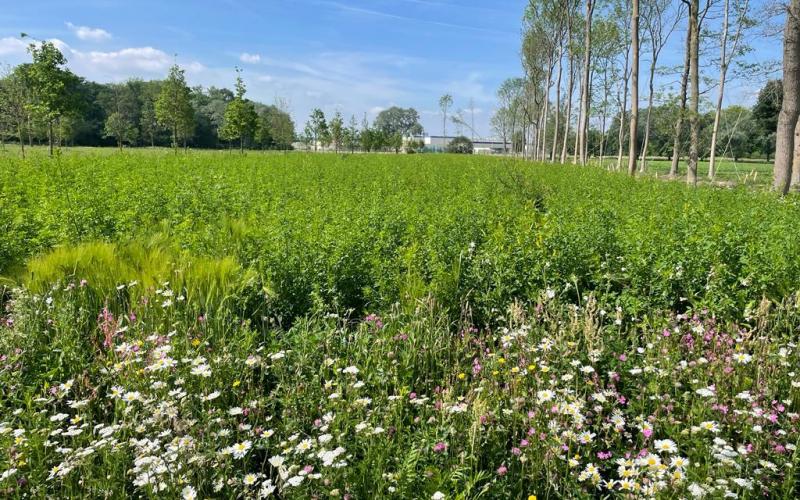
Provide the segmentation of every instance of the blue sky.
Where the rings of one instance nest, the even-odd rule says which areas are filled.
[[[137,75],[147,79],[162,77],[176,53],[192,84],[233,86],[234,66],[241,66],[252,98],[271,103],[277,95],[288,100],[295,119],[302,124],[312,107],[320,107],[328,114],[338,110],[347,115],[355,114],[360,122],[365,111],[372,117],[378,110],[392,105],[413,106],[419,110],[426,129],[435,134],[441,129],[437,100],[446,91],[453,95],[456,107],[467,108],[473,99],[478,127],[488,133],[487,118],[494,104],[494,91],[502,80],[519,72],[518,45],[525,0],[473,1],[394,0],[390,1],[319,0],[131,1],[119,2],[107,0],[9,2],[0,18],[0,61],[14,64],[27,59],[22,42],[14,40],[22,30],[42,39],[56,38],[69,46],[66,54],[75,72],[98,81],[120,80]],[[80,26],[103,31],[80,30]]]
[[[232,87],[236,65],[242,68],[252,98],[269,103],[280,97],[286,99],[299,128],[314,106],[330,114],[337,110],[360,119],[366,111],[371,119],[381,109],[394,105],[418,108],[427,132],[436,134],[442,131],[437,97],[447,92],[454,96],[454,109],[466,109],[474,102],[476,128],[481,135],[489,134],[488,119],[495,105],[494,92],[503,79],[520,74],[519,51],[521,20],[527,0],[205,0],[189,1],[36,0],[6,2],[0,21],[0,62],[15,64],[28,59],[19,33],[24,31],[40,39],[57,39],[75,72],[95,81],[119,81],[135,75],[147,79],[163,77],[174,60],[186,68],[190,83]],[[728,102],[750,102],[757,88],[755,81],[733,85]],[[759,43],[752,60],[780,56],[775,44]],[[680,54],[682,32],[675,35],[673,45],[667,49],[666,61]]]

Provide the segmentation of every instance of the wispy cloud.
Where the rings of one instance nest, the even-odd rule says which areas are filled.
[[[463,9],[476,10],[485,12],[498,13],[498,14],[508,12],[499,9],[481,6],[465,5],[460,5],[447,2],[432,0],[397,0],[407,3],[415,4],[430,7],[452,9]]]
[[[258,64],[261,60],[261,56],[258,54],[251,54],[244,52],[239,57],[240,61],[249,64]]]
[[[16,56],[20,55],[25,54],[27,48],[27,44],[23,40],[13,37],[6,37],[0,39],[0,56],[5,56],[12,55]]]
[[[497,30],[475,26],[445,22],[406,16],[349,5],[340,2],[332,1],[321,1],[320,4],[340,10],[350,12],[396,20],[419,24],[425,24],[442,27],[463,30],[486,33],[490,34],[507,36],[509,33]]]
[[[69,67],[76,73],[89,79],[99,81],[117,81],[132,77],[142,76],[155,78],[163,76],[174,61],[174,57],[159,49],[150,46],[124,48],[114,51],[85,51],[74,48],[64,41],[54,38],[49,39],[67,58]],[[14,62],[22,62],[26,56],[27,45],[24,40],[14,37],[0,38],[0,55],[6,56]],[[198,73],[204,70],[205,66],[196,61],[185,61],[180,64],[190,73]]]
[[[96,42],[99,42],[111,39],[112,35],[106,30],[99,28],[93,28],[85,26],[78,26],[68,21],[66,25],[80,40]]]

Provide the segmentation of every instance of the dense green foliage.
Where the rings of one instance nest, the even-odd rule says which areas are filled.
[[[503,309],[512,299],[529,300],[548,286],[574,302],[583,294],[593,291],[604,305],[621,305],[632,312],[705,306],[736,318],[764,296],[777,300],[794,291],[800,281],[800,234],[793,229],[800,214],[797,201],[741,190],[701,189],[691,192],[677,185],[651,180],[634,181],[593,169],[538,165],[507,159],[419,156],[412,157],[256,154],[237,159],[226,153],[195,153],[173,156],[161,152],[116,154],[74,152],[49,160],[39,157],[28,160],[7,159],[0,164],[0,223],[6,236],[0,244],[0,275],[22,277],[25,259],[60,245],[100,240],[122,245],[131,242],[151,246],[154,237],[169,253],[231,258],[258,273],[258,283],[244,300],[253,306],[250,315],[288,320],[315,310],[365,311],[432,294],[455,315],[470,310],[478,323],[491,320],[493,309]],[[46,282],[74,272],[66,265],[27,279]]]
[[[169,146],[174,142],[200,148],[220,148],[228,144],[243,142],[249,148],[290,150],[294,137],[294,124],[289,113],[277,106],[251,102],[259,118],[254,134],[251,129],[244,142],[237,136],[233,142],[221,137],[226,107],[236,98],[230,89],[213,87],[205,88],[200,86],[188,88],[180,68],[172,67],[165,80],[146,81],[131,79],[123,83],[103,84],[87,81],[59,67],[65,57],[53,47],[45,45],[46,50],[37,48],[37,57],[43,60],[40,71],[34,72],[35,64],[19,65],[8,75],[0,79],[0,139],[19,141],[30,145],[48,143],[51,123],[53,139],[56,145],[104,146],[126,144],[132,146]],[[252,125],[252,116],[246,125]]]
[[[448,153],[463,154],[473,154],[473,145],[472,141],[468,138],[464,136],[457,136],[451,140],[448,144],[446,149]]]
[[[455,155],[360,155],[74,150],[48,158],[43,151],[0,162],[0,284],[5,304],[0,325],[0,496],[263,498],[276,493],[282,498],[545,498],[739,496],[795,497],[800,386],[796,379],[800,233],[798,200],[740,189],[689,188],[652,179],[635,179],[597,169],[532,164],[510,159]]]

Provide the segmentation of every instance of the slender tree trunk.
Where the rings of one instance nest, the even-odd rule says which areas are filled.
[[[590,112],[590,108],[591,107],[587,106],[587,110],[588,114],[584,117],[585,121],[584,128],[584,132],[585,138],[583,146],[583,153],[588,165],[589,156],[589,152],[590,126],[589,127],[591,113]],[[593,70],[590,70],[589,85],[588,87],[589,105],[591,104],[591,99],[593,88]]]
[[[581,165],[585,166],[587,161],[587,153],[588,129],[590,109],[590,101],[589,94],[591,62],[592,18],[595,3],[593,0],[586,0],[585,30],[584,37],[584,53],[581,109],[580,113],[578,146],[580,149],[580,161]]]
[[[718,140],[718,134],[721,117],[722,107],[726,81],[727,72],[733,58],[736,54],[743,27],[745,22],[742,18],[747,15],[749,0],[745,0],[739,14],[736,33],[734,37],[731,49],[728,54],[727,44],[729,25],[729,0],[725,0],[722,43],[721,47],[720,74],[719,89],[714,122],[712,133],[708,177],[713,180],[716,172],[716,144]]]
[[[48,123],[48,136],[49,152],[49,156],[53,156],[54,143],[53,128],[53,120],[49,118]]]
[[[600,166],[602,167],[604,163],[604,153],[606,129],[606,120],[607,118],[605,110],[602,115],[601,128],[601,136],[599,152],[599,156]]]
[[[616,170],[621,172],[624,147],[625,131],[625,124],[627,116],[627,103],[629,84],[630,51],[626,49],[623,79],[623,93],[620,105],[620,111],[618,137],[618,150]]]
[[[22,122],[21,120],[18,124],[18,130],[19,142],[21,150],[21,155],[24,160],[25,158],[25,141],[23,135],[23,127]]]
[[[651,41],[653,44],[653,49],[652,53],[653,59],[650,67],[648,87],[648,110],[646,115],[644,140],[641,152],[641,158],[640,171],[644,172],[646,169],[647,158],[649,146],[650,130],[651,119],[654,96],[654,78],[657,65],[658,55],[659,50],[656,47],[656,41]]]
[[[713,180],[716,172],[716,146],[721,115],[727,68],[727,46],[729,22],[729,8],[730,0],[725,0],[724,5],[723,28],[722,32],[721,45],[720,74],[719,87],[710,147],[708,178]]]
[[[570,50],[568,67],[569,71],[567,99],[567,103],[565,115],[564,132],[561,156],[560,160],[561,164],[565,164],[567,160],[568,149],[567,147],[569,134],[571,129],[572,107],[574,88],[574,81],[575,79],[573,58]]]
[[[582,119],[579,115],[579,121],[576,125],[576,132],[575,136],[574,143],[573,155],[572,164],[578,164],[579,151],[578,150],[579,146],[581,145],[580,140],[581,133],[580,132]]]
[[[634,176],[636,172],[638,138],[638,110],[639,62],[640,49],[639,44],[639,0],[632,0],[631,35],[631,45],[633,60],[631,90],[631,108],[630,133],[628,163],[628,171],[629,175]]]
[[[800,187],[800,114],[798,120],[796,127],[795,126],[794,139],[793,166],[791,176],[791,189],[796,190]]]
[[[691,0],[690,12],[689,16],[690,20],[691,43],[690,48],[690,71],[691,97],[689,114],[690,130],[690,146],[688,164],[687,183],[694,187],[697,183],[697,178],[699,146],[699,33],[698,10],[699,12],[699,0]]]
[[[244,136],[242,135],[240,135],[240,154],[243,154],[244,152]]]
[[[563,63],[563,41],[560,40],[558,60],[558,70],[556,84],[555,110],[553,139],[550,157],[550,162],[555,162],[556,151],[559,137],[560,115],[561,111],[559,108],[561,101],[560,91],[561,87]]]
[[[647,151],[650,145],[650,116],[653,111],[653,78],[655,77],[656,69],[656,59],[653,57],[653,63],[650,67],[650,80],[648,84],[647,109],[647,115],[644,120],[644,141],[642,144],[642,160],[639,166],[639,171],[644,172],[647,166]]]
[[[681,138],[683,127],[683,123],[686,112],[687,100],[688,80],[690,69],[691,41],[691,30],[687,29],[684,63],[684,68],[681,77],[681,83],[679,112],[675,124],[675,128],[673,142],[673,150],[669,175],[675,178],[679,173],[679,167],[681,144]]]
[[[549,97],[552,86],[552,76],[555,64],[554,58],[555,58],[554,52],[550,61],[548,61],[548,69],[547,84],[544,96],[543,118],[542,129],[542,141],[540,156],[540,161],[545,161],[547,156],[547,136],[549,112]]]
[[[583,120],[583,96],[585,92],[583,85],[583,76],[581,76],[579,94],[579,111],[576,126],[576,132],[574,140],[572,164],[578,164],[580,154],[579,151],[579,147],[583,148],[581,139]]]
[[[776,145],[774,169],[774,189],[782,194],[787,194],[794,171],[792,164],[795,146],[794,141],[800,107],[798,100],[800,93],[800,16],[800,0],[792,0],[787,15],[784,36],[783,65],[783,100],[778,122],[776,134]]]

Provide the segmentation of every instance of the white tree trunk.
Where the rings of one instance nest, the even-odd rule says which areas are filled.
[[[550,161],[555,163],[556,152],[559,136],[560,117],[561,111],[559,108],[561,104],[561,92],[560,94],[561,87],[563,63],[563,41],[561,41],[559,46],[558,65],[558,69],[556,85],[556,91],[555,104],[556,108],[554,120],[554,129],[552,147],[550,155]]]
[[[669,176],[673,177],[678,176],[679,168],[682,129],[687,103],[687,98],[688,80],[690,68],[691,30],[687,29],[684,66],[683,72],[681,78],[680,103],[679,112],[675,124],[675,128],[673,142],[673,152]]]
[[[623,78],[623,93],[620,105],[620,112],[618,138],[618,152],[616,168],[617,171],[621,171],[625,133],[625,126],[627,110],[627,104],[629,76],[630,51],[626,50]]]
[[[699,0],[691,0],[690,15],[690,30],[691,34],[690,55],[690,70],[691,98],[689,114],[690,128],[690,145],[687,176],[687,184],[695,186],[697,182],[697,174],[699,150],[699,46],[699,22],[698,18],[699,8]]]
[[[632,176],[636,173],[638,138],[638,108],[639,58],[640,53],[639,40],[639,0],[632,0],[631,35],[631,49],[633,58],[631,84],[631,108],[630,131],[628,163],[628,174]]]
[[[568,148],[568,139],[571,128],[572,112],[572,108],[574,89],[574,82],[575,78],[572,54],[569,54],[569,76],[568,81],[567,104],[565,116],[564,131],[560,163],[565,164],[567,160]]]
[[[715,112],[715,117],[713,127],[710,147],[709,166],[708,177],[713,181],[716,171],[716,146],[718,135],[721,116],[726,75],[728,66],[727,61],[727,47],[729,20],[729,8],[730,0],[724,0],[724,11],[721,44],[720,73],[718,88],[718,94]]]
[[[584,39],[584,54],[582,88],[581,106],[579,122],[578,145],[581,165],[585,167],[587,160],[587,152],[588,130],[590,107],[590,91],[589,93],[591,62],[592,18],[594,7],[594,0],[586,0],[585,28]]]

